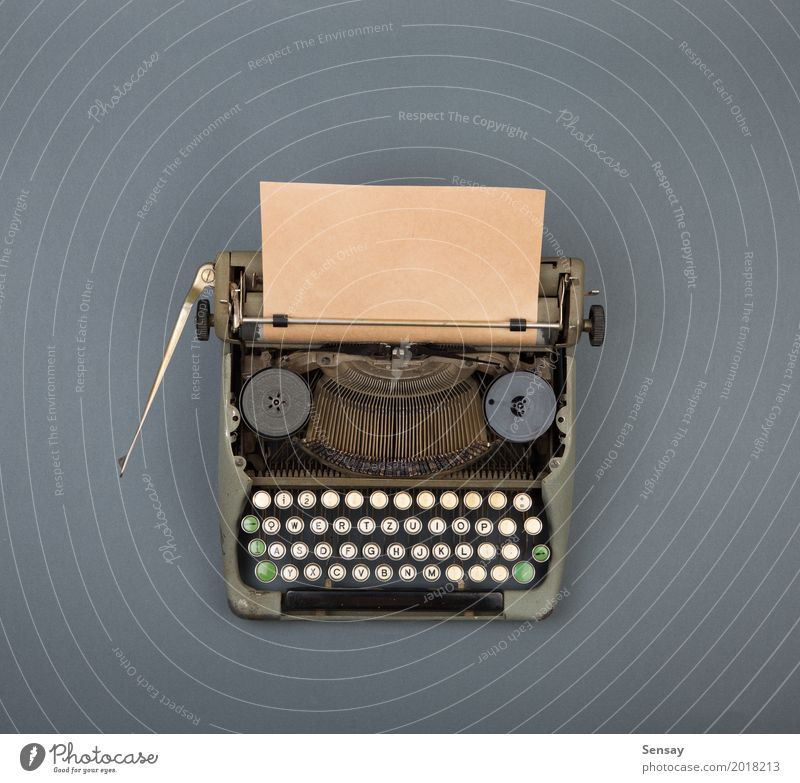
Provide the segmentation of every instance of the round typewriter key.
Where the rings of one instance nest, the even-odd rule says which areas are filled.
[[[364,535],[371,535],[375,531],[376,527],[375,521],[371,518],[365,517],[360,519],[357,525],[358,531]]]
[[[275,535],[280,529],[280,523],[278,519],[274,517],[268,517],[263,520],[262,528],[265,533],[269,535]]]
[[[441,494],[440,503],[443,508],[447,510],[452,510],[456,508],[459,502],[458,496],[455,492],[447,491]]]
[[[502,519],[501,519],[498,525],[499,532],[504,536],[512,536],[516,531],[516,524],[513,519],[507,517]]]
[[[445,532],[446,528],[446,524],[444,520],[438,517],[433,517],[435,518],[431,518],[428,524],[428,528],[429,532],[433,535],[440,535]]]
[[[485,567],[481,565],[477,564],[470,567],[468,574],[470,579],[474,582],[482,582],[486,579],[487,575],[487,571]]]
[[[369,578],[370,574],[370,568],[363,564],[358,564],[352,568],[353,578],[358,582],[365,582]]]
[[[322,560],[326,560],[330,558],[333,552],[332,546],[327,542],[319,542],[314,549],[315,556]]]
[[[269,545],[268,549],[270,557],[279,560],[283,558],[286,553],[286,549],[285,545],[281,542],[274,542]]]
[[[260,526],[258,518],[252,515],[247,515],[242,519],[241,526],[244,532],[252,534],[256,532]]]
[[[377,559],[381,553],[381,548],[377,543],[373,542],[367,542],[363,547],[363,554],[366,559],[373,560]]]
[[[513,567],[513,575],[515,580],[520,583],[528,583],[534,578],[534,568],[529,562],[517,562]]]
[[[321,497],[321,502],[323,506],[329,509],[335,508],[339,505],[340,499],[338,493],[332,490],[326,490]]]
[[[255,567],[255,574],[257,579],[262,582],[267,583],[274,581],[278,572],[277,566],[273,563],[269,561],[260,561]]]
[[[280,491],[275,494],[275,504],[278,508],[282,509],[286,509],[291,506],[293,501],[292,494],[287,491]]]
[[[293,564],[288,564],[281,569],[281,577],[284,581],[289,582],[295,581],[299,576],[299,570],[297,566]]]
[[[532,505],[531,497],[526,493],[518,493],[514,498],[513,503],[515,510],[523,512],[528,511]]]
[[[503,565],[495,565],[491,570],[491,575],[492,579],[498,582],[502,582],[507,580],[509,576],[509,572],[507,567]]]
[[[322,569],[318,564],[314,563],[310,563],[304,567],[304,577],[310,581],[314,581],[320,578],[322,574]]]
[[[307,544],[301,541],[299,542],[295,542],[291,547],[291,553],[294,558],[298,560],[305,559],[309,552],[309,548]]]
[[[298,504],[301,508],[306,509],[312,508],[316,502],[316,496],[313,491],[305,490],[299,493],[298,498]]]
[[[478,520],[475,524],[475,529],[478,534],[484,536],[489,535],[493,530],[493,524],[489,519],[483,518]]]
[[[309,526],[312,532],[318,535],[322,535],[327,531],[328,527],[328,521],[321,517],[316,517],[311,520]]]
[[[488,502],[491,508],[495,510],[500,510],[505,507],[507,500],[505,493],[498,491],[493,491],[489,496]]]
[[[550,550],[547,546],[543,545],[538,545],[533,548],[533,558],[535,561],[540,563],[545,562],[550,558]]]
[[[469,543],[461,542],[455,545],[455,553],[458,558],[462,560],[467,560],[471,558],[473,554],[473,547]]]
[[[350,542],[345,542],[340,546],[339,553],[341,557],[345,559],[350,560],[355,558],[358,552],[356,545]]]
[[[403,511],[408,510],[412,504],[412,496],[407,492],[402,491],[395,493],[393,501],[396,508]]]
[[[469,521],[461,517],[454,520],[452,524],[453,532],[459,535],[464,535],[468,533],[470,529]]]
[[[433,493],[427,490],[425,490],[418,493],[416,500],[419,507],[426,510],[432,508],[435,503],[435,497]]]
[[[478,546],[477,552],[479,557],[483,560],[489,560],[493,559],[496,555],[496,548],[494,544],[485,542]]]
[[[344,517],[338,517],[332,524],[333,530],[340,535],[344,535],[348,533],[351,529],[351,524],[350,520]]]
[[[392,578],[393,572],[392,568],[385,564],[381,564],[376,567],[375,572],[377,579],[382,582],[387,582]]]
[[[387,493],[380,490],[375,490],[370,496],[370,503],[372,507],[378,510],[381,510],[387,507],[389,501]]]
[[[448,544],[441,542],[439,542],[433,545],[432,550],[433,555],[438,561],[446,560],[450,555],[451,550]]]
[[[541,520],[537,517],[530,517],[525,520],[524,527],[526,533],[530,535],[536,535],[540,533],[542,529],[542,524]]]
[[[252,500],[254,506],[258,509],[263,510],[269,507],[271,502],[271,497],[268,491],[259,490],[254,493]]]
[[[404,523],[404,528],[407,533],[411,535],[416,535],[421,532],[423,527],[421,521],[415,517],[411,517],[406,519]]]
[[[393,560],[399,560],[403,558],[405,553],[405,549],[404,546],[398,543],[390,543],[387,547],[387,556]]]
[[[389,535],[395,535],[399,530],[399,524],[397,520],[391,517],[387,517],[382,520],[381,525],[381,529],[384,534]]]
[[[502,546],[501,551],[502,557],[507,560],[514,561],[518,559],[520,554],[520,547],[513,543],[507,543]]]
[[[291,517],[286,520],[285,527],[287,532],[291,534],[298,534],[303,531],[304,525],[303,520],[298,517]]]
[[[448,580],[455,582],[459,582],[463,579],[464,573],[463,568],[458,565],[454,564],[447,567],[445,574]]]
[[[340,581],[345,578],[347,572],[345,567],[340,564],[336,563],[332,564],[328,570],[328,576],[332,581],[336,582]]]
[[[264,555],[266,551],[267,547],[265,542],[261,539],[252,539],[248,545],[248,550],[251,555],[255,557],[260,557]]]
[[[413,565],[407,564],[403,564],[399,569],[399,574],[401,579],[406,582],[411,581],[416,578],[417,573],[416,569]]]
[[[422,572],[425,579],[431,582],[437,581],[440,577],[441,572],[439,567],[435,565],[431,564],[424,567]]]
[[[364,502],[364,498],[362,492],[355,490],[350,490],[345,497],[345,504],[351,509],[360,509]]]
[[[473,510],[479,508],[482,502],[482,498],[479,492],[474,491],[470,491],[465,494],[464,499],[464,503],[467,508]]]
[[[427,559],[429,555],[429,550],[427,546],[423,544],[417,544],[411,547],[411,555],[413,559],[419,562],[423,561]]]

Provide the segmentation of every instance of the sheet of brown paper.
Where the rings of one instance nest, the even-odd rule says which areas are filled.
[[[362,318],[464,321],[506,321],[514,317],[536,322],[545,192],[537,189],[429,186],[373,186],[261,182],[262,249],[264,284],[264,315],[286,314],[292,317],[353,319]],[[519,333],[487,328],[341,326],[316,324],[312,326],[264,327],[264,339],[288,342],[391,341],[409,340],[506,346],[533,343],[536,332]]]

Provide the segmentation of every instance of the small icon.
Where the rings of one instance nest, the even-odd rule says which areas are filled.
[[[44,760],[45,754],[45,749],[40,743],[29,743],[23,747],[20,753],[20,763],[23,769],[27,771],[31,771],[35,770],[41,765]]]

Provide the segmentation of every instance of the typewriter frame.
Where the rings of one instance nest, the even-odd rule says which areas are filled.
[[[256,251],[226,251],[219,254],[214,263],[215,307],[214,330],[223,343],[219,422],[218,508],[226,592],[231,610],[239,616],[250,619],[276,619],[294,617],[321,619],[356,619],[379,618],[401,619],[466,618],[479,619],[497,615],[468,610],[458,612],[415,610],[410,612],[362,611],[327,609],[308,612],[282,612],[282,593],[277,590],[256,590],[243,583],[239,571],[239,522],[254,483],[246,471],[244,458],[234,455],[232,444],[242,423],[237,407],[232,374],[232,353],[240,345],[243,320],[260,315],[255,297],[248,303],[245,290],[248,278],[254,282],[261,273],[261,253]],[[546,475],[527,486],[541,490],[550,526],[549,546],[552,554],[547,576],[541,584],[531,589],[503,590],[502,619],[518,621],[543,619],[549,615],[559,600],[568,546],[575,460],[575,348],[582,331],[591,331],[591,323],[584,319],[584,264],[579,258],[542,258],[540,278],[540,318],[558,324],[559,329],[537,330],[537,343],[529,350],[557,350],[562,352],[565,366],[564,385],[559,394],[557,426],[561,443],[558,455],[550,460]],[[348,478],[345,485],[354,487],[375,485],[375,479]],[[280,487],[307,485],[307,479],[281,478]],[[277,486],[273,479],[264,485]]]

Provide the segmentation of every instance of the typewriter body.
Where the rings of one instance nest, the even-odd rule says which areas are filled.
[[[452,343],[393,340],[319,342],[293,339],[295,321],[290,315],[263,315],[264,269],[260,252],[224,252],[200,268],[184,304],[139,425],[138,435],[182,330],[196,301],[196,332],[201,341],[214,331],[222,343],[219,439],[218,505],[226,590],[231,610],[244,618],[466,618],[543,619],[557,604],[567,551],[575,457],[575,347],[584,330],[596,346],[603,342],[604,309],[596,304],[584,319],[584,264],[574,257],[541,259],[537,323],[512,318],[493,327],[525,333],[516,346],[469,344],[470,327],[481,323],[437,324],[454,327]],[[402,321],[371,319],[371,328],[397,327]],[[213,301],[200,296],[212,286]],[[123,471],[131,452],[120,462]]]

